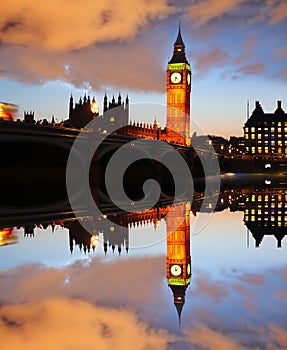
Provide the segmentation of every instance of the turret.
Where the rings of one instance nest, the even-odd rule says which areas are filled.
[[[74,103],[72,93],[71,95],[69,105],[69,117],[71,117],[72,111],[74,107]]]
[[[104,99],[103,110],[105,113],[108,109],[108,101],[106,93],[105,94]]]

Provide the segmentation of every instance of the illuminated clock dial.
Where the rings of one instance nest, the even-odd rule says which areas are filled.
[[[191,271],[191,267],[189,263],[187,266],[187,274],[190,275]]]
[[[190,85],[191,81],[191,77],[189,72],[187,75],[187,84]]]
[[[175,72],[171,74],[171,82],[175,84],[176,84],[180,83],[182,78],[180,73],[179,72]]]
[[[178,276],[180,275],[182,270],[181,271],[181,266],[179,265],[172,265],[170,269],[172,275],[174,276]]]

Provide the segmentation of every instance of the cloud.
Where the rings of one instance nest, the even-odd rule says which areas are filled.
[[[274,55],[285,60],[287,59],[287,46],[279,48],[278,47],[275,51],[274,49]]]
[[[196,62],[195,69],[196,73],[201,74],[207,74],[209,70],[213,67],[219,67],[223,66],[227,63],[229,56],[229,54],[225,50],[218,46],[217,46],[206,52],[202,53],[198,53],[196,56]]]
[[[0,40],[4,44],[34,47],[45,49],[49,51],[69,50],[80,49],[96,43],[103,42],[129,39],[135,36],[140,28],[146,25],[153,20],[162,20],[175,11],[175,8],[169,6],[167,0],[135,0],[131,2],[127,0],[114,0],[112,7],[110,1],[106,0],[93,1],[93,0],[74,1],[64,0],[50,0],[48,6],[39,1],[29,0],[13,0],[1,5]]]
[[[41,266],[26,265],[8,272],[4,278],[0,278],[0,285],[1,293],[0,302],[6,303],[12,300],[19,302],[41,300],[42,298],[55,297],[64,297],[75,298],[80,297],[85,300],[92,302],[96,301],[102,304],[106,304],[120,306],[144,307],[144,305],[153,299],[153,295],[157,293],[160,287],[158,283],[158,276],[165,276],[165,261],[163,257],[148,257],[150,258],[126,259],[114,262],[104,263],[99,259],[95,258],[91,260],[90,265],[86,267],[79,261],[61,269],[57,269]],[[129,285],[130,287],[129,293],[126,292]],[[149,271],[153,271],[152,275]]]
[[[162,63],[154,53],[157,43],[157,39],[150,43],[148,37],[150,33],[147,28],[157,20],[161,21],[178,10],[165,0],[136,0],[132,2],[126,0],[113,2],[113,7],[108,0],[97,1],[85,0],[81,2],[64,0],[51,0],[48,6],[33,0],[13,0],[8,4],[1,5],[0,34],[0,53],[1,57],[0,78],[8,78],[32,84],[56,80],[62,80],[79,87],[88,85],[94,90],[104,90],[110,86],[118,89],[160,91],[164,91],[164,75],[162,67]]]
[[[283,0],[260,1],[238,0],[202,0],[204,1],[195,2],[191,5],[187,7],[186,16],[192,18],[198,25],[203,25],[217,19],[222,19],[222,23],[230,23],[231,20],[241,23],[246,23],[246,20],[250,24],[266,21],[267,18],[269,24],[276,24],[287,19],[287,3]]]
[[[227,284],[222,283],[222,281],[212,281],[206,276],[201,276],[201,278],[196,280],[196,288],[194,292],[194,293],[198,293],[200,295],[215,299],[215,300],[219,301],[228,296],[228,289],[226,285]]]
[[[204,346],[203,348],[207,350],[211,349],[232,350],[246,350],[251,348],[246,347],[240,344],[237,340],[233,339],[226,334],[223,334],[221,331],[215,330],[203,324],[198,323],[192,331],[187,334],[189,341],[198,346]]]
[[[266,68],[264,64],[260,62],[256,63],[254,63],[245,65],[238,68],[237,71],[239,73],[241,73],[247,75],[258,75],[263,73],[264,71],[265,73]]]
[[[245,274],[237,277],[240,281],[245,282],[251,284],[259,285],[263,285],[265,281],[265,277],[259,274]]]
[[[196,2],[188,8],[188,12],[191,17],[199,23],[202,24],[207,22],[213,19],[221,16],[235,9],[240,5],[247,1],[247,0],[204,0],[205,1]]]
[[[270,339],[270,343],[267,348],[269,350],[273,350],[277,349],[278,350],[282,349],[282,350],[287,348],[287,330],[280,327],[276,325],[272,324],[270,324],[269,327],[269,332],[268,334]]]
[[[256,55],[256,49],[258,46],[258,33],[254,31],[253,31],[249,33],[248,33],[247,37],[243,43],[242,47],[243,51],[241,54],[234,58],[234,63],[235,65],[239,65],[244,63],[251,58],[255,57]]]
[[[90,85],[94,91],[103,90],[111,86],[120,90],[124,87],[125,89],[134,90],[138,89],[146,91],[163,91],[165,87],[163,83],[165,78],[161,61],[156,59],[152,52],[152,48],[143,39],[138,42],[134,42],[107,44],[102,44],[100,47],[96,46],[89,47],[78,51],[72,51],[64,53],[56,52],[47,52],[40,49],[21,47],[0,47],[0,53],[3,58],[0,71],[0,76],[7,78],[23,81],[30,83],[42,83],[53,80],[60,80],[68,82],[78,87],[82,87],[86,84]]]
[[[177,318],[171,291],[165,292],[167,288],[167,280],[163,281],[165,274],[165,257],[120,258],[116,261],[101,261],[98,257],[84,262],[79,261],[59,269],[35,265],[25,265],[9,271],[0,270],[0,334],[6,334],[0,346],[11,350],[43,347],[43,339],[45,339],[45,347],[55,350],[78,349],[92,350],[96,344],[99,349],[158,349],[172,350],[197,349],[234,349],[238,350],[253,349],[283,349],[287,331],[280,324],[280,319],[284,319],[284,309],[280,310],[274,314],[274,303],[265,304],[267,298],[257,297],[262,291],[262,281],[268,280],[263,291],[267,294],[274,290],[274,283],[269,283],[274,273],[277,277],[285,267],[271,272],[262,271],[262,275],[238,273],[226,276],[230,279],[215,280],[204,271],[198,271],[191,284],[191,292],[188,291],[182,317],[182,332],[177,331]],[[258,316],[242,307],[242,301],[252,303],[258,301]],[[246,319],[246,323],[242,324],[241,319]]]
[[[19,349],[31,349],[41,348],[57,350],[74,349],[106,349],[125,350],[131,348],[140,350],[151,349],[165,350],[168,343],[176,338],[164,330],[151,329],[147,324],[139,320],[134,312],[118,308],[103,307],[98,305],[94,305],[84,301],[64,298],[49,298],[49,299],[33,302],[3,306],[0,310],[0,333],[5,335],[1,340],[1,348],[14,350]]]
[[[287,5],[286,1],[271,1],[271,5],[273,3],[275,3],[274,6],[270,8],[269,15],[270,16],[269,21],[270,24],[275,24],[279,22],[283,21],[287,19]]]

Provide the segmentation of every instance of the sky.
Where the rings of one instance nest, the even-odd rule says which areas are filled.
[[[192,94],[191,98],[192,130],[228,137],[232,135],[241,136],[243,124],[247,116],[247,99],[252,112],[256,99],[260,101],[265,112],[275,111],[277,100],[282,100],[283,108],[287,109],[287,45],[286,40],[287,18],[287,3],[283,0],[204,0],[200,1],[188,0],[173,1],[163,0],[116,0],[112,2],[105,0],[84,0],[80,1],[50,0],[49,5],[33,0],[12,0],[1,5],[0,32],[0,100],[19,105],[19,117],[23,119],[23,110],[35,111],[36,119],[51,118],[53,114],[58,121],[68,118],[68,103],[71,92],[76,100],[86,93],[95,96],[101,106],[105,91],[111,100],[113,94],[129,95],[131,103],[136,104],[143,102],[165,104],[165,71],[173,50],[173,45],[177,35],[179,20],[181,21],[182,34],[192,71]],[[148,112],[145,116],[131,115],[132,119],[153,122],[155,116],[165,126],[165,115],[152,115]]]

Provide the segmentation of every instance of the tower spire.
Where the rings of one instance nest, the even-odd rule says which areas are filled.
[[[174,63],[186,63],[188,64],[185,53],[185,45],[182,38],[181,29],[181,24],[179,21],[178,34],[176,40],[174,44],[174,50],[173,55],[170,61],[168,62],[169,64]]]

